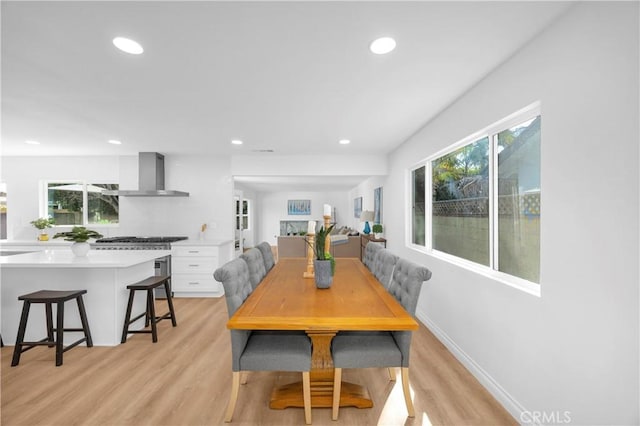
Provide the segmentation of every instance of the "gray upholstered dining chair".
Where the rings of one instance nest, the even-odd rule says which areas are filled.
[[[250,330],[231,330],[232,368],[233,373],[231,393],[225,416],[225,422],[231,422],[237,400],[241,380],[240,373],[247,371],[291,371],[302,372],[305,422],[311,424],[310,370],[311,366],[311,341],[305,334],[283,333],[257,333]],[[248,265],[243,259],[239,258],[228,262],[214,272],[215,279],[223,284],[229,317],[231,317],[253,291]]]
[[[332,342],[332,355],[335,369],[333,402],[332,407],[332,419],[337,420],[338,416],[341,386],[342,368],[401,367],[403,391],[409,417],[416,416],[410,394],[409,377],[409,359],[412,331],[374,331],[372,332],[353,332],[337,333]],[[388,290],[411,316],[415,314],[418,299],[423,282],[431,278],[431,272],[426,268],[403,259],[399,259],[395,265],[391,282]],[[395,375],[390,375],[390,379],[395,381]]]
[[[263,257],[265,269],[267,273],[272,269],[275,264],[273,253],[271,249],[271,245],[265,241],[256,246],[260,251]]]
[[[382,245],[374,243],[368,243],[365,247],[365,252],[363,258],[363,262],[371,272],[374,265],[375,256],[379,250],[383,249]]]
[[[251,286],[254,290],[265,276],[267,271],[266,270],[264,260],[261,252],[258,248],[254,247],[241,254],[239,258],[243,259],[247,264],[249,268]]]
[[[394,269],[399,257],[388,250],[383,248],[376,252],[373,264],[373,268],[371,271],[381,284],[387,289],[389,289]]]

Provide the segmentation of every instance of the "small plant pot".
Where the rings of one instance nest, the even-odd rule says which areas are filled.
[[[41,241],[48,241],[49,239],[49,235],[47,233],[43,232],[38,235],[38,240]]]
[[[71,246],[71,250],[75,256],[80,257],[86,257],[90,249],[90,244],[87,242],[74,242]]]
[[[383,233],[374,233],[374,239],[382,239],[383,237]]]
[[[322,289],[327,289],[331,287],[333,281],[333,277],[331,267],[331,260],[320,260],[314,259],[314,269],[315,283],[317,288]]]

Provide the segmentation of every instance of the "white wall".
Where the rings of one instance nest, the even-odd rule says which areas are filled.
[[[280,233],[280,220],[297,220],[304,221],[315,220],[323,224],[323,204],[329,204],[335,208],[337,226],[342,226],[348,223],[349,216],[347,192],[270,192],[258,194],[257,198],[260,206],[261,213],[258,219],[259,225],[258,225],[260,241],[266,241],[273,245],[277,245],[277,237]],[[288,215],[287,204],[287,200],[307,199],[311,200],[311,215]],[[353,208],[349,214],[353,217]]]
[[[384,214],[389,248],[401,255],[430,267],[434,276],[423,288],[417,314],[477,376],[493,392],[520,422],[526,423],[534,412],[570,416],[571,424],[639,424],[639,370],[638,213],[639,191],[638,158],[639,82],[638,3],[585,3],[578,3],[548,29],[454,103],[391,155],[389,176],[384,186]],[[541,299],[404,246],[407,210],[410,205],[406,183],[406,170],[415,162],[539,99],[542,106],[542,146]]]
[[[383,187],[382,191],[383,195],[382,200],[382,218],[381,222],[384,227],[385,219],[384,213],[385,207],[384,198],[384,184],[386,180],[386,176],[375,176],[366,180],[349,192],[349,196],[350,208],[353,213],[354,199],[358,197],[362,197],[362,211],[367,210],[374,211],[374,188]],[[352,213],[351,218],[351,222],[350,226],[360,232],[364,229],[364,222],[360,222]]]
[[[167,156],[165,160],[166,179],[165,188],[190,192],[190,196],[185,198],[147,197],[120,197],[120,224],[116,227],[90,226],[107,236],[122,235],[184,235],[195,238],[203,222],[208,224],[207,239],[231,239],[233,235],[232,214],[232,183],[229,158],[194,156]],[[38,217],[39,185],[40,180],[62,180],[79,179],[97,182],[120,182],[120,189],[137,189],[137,156],[117,157],[2,157],[2,181],[7,182],[8,228],[8,239],[35,239],[36,231],[28,222]]]

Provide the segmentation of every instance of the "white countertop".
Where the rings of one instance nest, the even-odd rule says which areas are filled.
[[[172,243],[171,244],[172,247],[177,246],[220,246],[233,243],[233,240],[230,239],[226,240],[211,240],[187,239],[189,240],[184,240]]]
[[[70,247],[73,242],[69,241],[60,238],[58,239],[51,239],[48,241],[40,241],[36,239],[30,240],[0,240],[0,247],[23,246],[41,246],[47,248],[53,248]],[[91,239],[90,242],[94,242]]]
[[[39,241],[35,239],[31,240],[0,240],[0,248],[6,247],[7,248],[14,246],[37,246],[45,248],[62,248],[71,246],[72,242],[61,239],[51,239],[48,241]],[[219,246],[233,243],[233,239],[219,240],[214,239],[210,240],[205,239],[203,240],[192,238],[172,243],[171,246]],[[95,240],[88,240],[91,244],[95,243]]]
[[[157,258],[167,256],[172,253],[168,250],[136,250],[132,251],[122,250],[90,250],[86,257],[78,257],[74,256],[71,250],[62,250],[56,249],[6,256],[0,256],[0,268],[58,268],[125,268],[129,267],[153,260]]]

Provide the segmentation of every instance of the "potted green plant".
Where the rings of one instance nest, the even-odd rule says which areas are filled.
[[[54,238],[64,238],[65,241],[71,241],[75,243],[70,247],[75,256],[86,256],[90,248],[89,244],[87,241],[92,238],[101,238],[103,235],[95,231],[79,226],[74,226],[71,231],[58,233],[54,235]]]
[[[374,234],[374,238],[377,239],[381,239],[383,236],[383,228],[382,224],[375,224],[372,226],[372,230]]]
[[[327,228],[322,227],[315,233],[315,243],[313,247],[315,257],[314,262],[314,275],[317,288],[325,289],[330,287],[332,283],[335,270],[335,260],[331,254],[326,249],[326,239],[330,234],[333,228],[333,224]],[[310,244],[308,239],[306,243]]]
[[[40,231],[38,238],[39,241],[49,241],[49,235],[44,230],[51,227],[55,224],[55,220],[52,218],[45,217],[47,218],[39,218],[30,222],[32,225]]]

